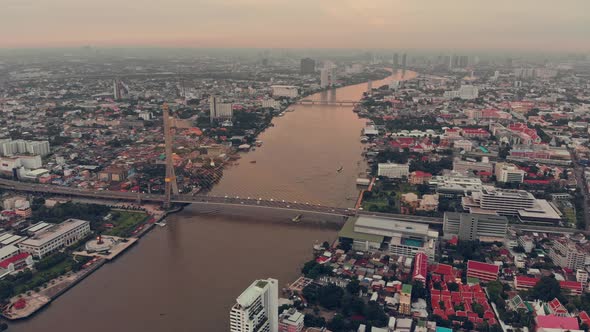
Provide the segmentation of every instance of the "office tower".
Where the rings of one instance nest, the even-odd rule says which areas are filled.
[[[300,69],[300,73],[303,74],[311,74],[315,73],[315,60],[314,60],[310,58],[303,58],[302,60],[301,58]]]
[[[114,99],[117,100],[123,99],[127,97],[129,93],[129,90],[127,86],[121,81],[117,79],[116,78],[113,82],[113,89]]]
[[[452,212],[445,212],[443,222],[444,239],[449,239],[456,237],[460,240],[464,240],[469,241],[478,240],[485,242],[503,241],[506,235],[508,223],[508,219],[504,216],[477,214],[460,213]]]
[[[325,64],[320,73],[320,84],[321,88],[324,88],[333,86],[334,82],[334,78],[333,67],[331,64]]]
[[[233,114],[233,108],[231,103],[221,103],[218,97],[212,96],[211,95],[209,99],[210,103],[210,121],[212,122],[217,119],[228,120],[232,118]]]
[[[254,281],[237,299],[230,312],[230,332],[278,332],[278,280],[269,278]]]
[[[393,70],[395,71],[399,69],[399,57],[398,53],[395,53],[393,56]]]
[[[464,68],[468,67],[469,63],[469,57],[463,55],[458,57],[458,65],[460,68]]]
[[[402,56],[402,69],[406,69],[407,67],[406,68],[407,64],[407,55],[405,52]]]

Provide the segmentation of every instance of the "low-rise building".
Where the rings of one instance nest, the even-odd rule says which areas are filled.
[[[403,177],[407,177],[409,174],[409,164],[382,163],[378,163],[378,176],[381,176],[389,178],[394,178],[398,179]]]
[[[479,281],[486,282],[497,280],[499,272],[499,266],[492,264],[475,261],[469,260],[467,266],[467,278],[477,278]]]
[[[27,252],[39,259],[62,248],[67,247],[77,242],[87,236],[90,232],[90,222],[88,221],[76,219],[69,219],[61,223],[48,228],[46,228],[36,233],[30,238],[23,241],[18,244],[19,249],[24,252]]]
[[[411,222],[411,218],[394,220],[388,218],[384,218],[372,216],[357,216],[348,220],[339,233],[339,238],[343,241],[350,241],[354,250],[365,251],[384,251],[398,256],[413,257],[419,252],[425,253],[429,257],[429,261],[434,259],[437,248],[438,232],[430,229],[427,224]]]
[[[294,308],[290,308],[289,310],[284,310],[279,316],[278,332],[299,332],[303,331],[304,325],[304,319],[305,315],[298,311]]]

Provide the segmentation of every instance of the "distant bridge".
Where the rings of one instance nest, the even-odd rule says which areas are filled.
[[[360,101],[348,100],[334,101],[322,100],[318,100],[304,99],[296,102],[296,104],[303,105],[317,105],[338,106],[354,106],[360,103],[358,102]]]
[[[404,215],[379,213],[360,211],[350,208],[343,208],[312,204],[305,202],[290,202],[282,200],[266,199],[250,197],[228,196],[223,197],[203,195],[177,195],[171,195],[171,202],[190,204],[209,205],[221,207],[226,206],[238,206],[262,209],[274,209],[304,213],[311,213],[321,215],[327,215],[347,217],[359,214],[366,215],[371,215],[394,219],[400,221],[414,222],[432,225],[442,225],[442,219],[438,218]],[[0,188],[8,190],[79,197],[112,200],[121,200],[143,202],[151,202],[166,203],[166,195],[141,193],[83,189],[40,184],[0,179]]]

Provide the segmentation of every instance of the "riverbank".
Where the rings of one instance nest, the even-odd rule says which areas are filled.
[[[78,331],[81,325],[88,332],[114,330],[155,332],[164,330],[181,331],[200,330],[214,332],[227,331],[228,312],[237,295],[255,279],[274,276],[283,286],[300,276],[300,267],[311,255],[315,244],[336,239],[340,221],[319,216],[316,223],[313,215],[304,214],[298,224],[292,221],[299,213],[281,211],[279,215],[267,209],[254,213],[231,209],[217,209],[201,210],[197,205],[179,206],[180,211],[165,214],[166,227],[152,227],[144,233],[134,248],[97,271],[89,278],[60,297],[33,319],[10,325],[15,332],[32,332],[40,330]],[[274,126],[262,133],[263,147],[244,154],[239,167],[230,167],[212,193],[221,196],[231,192],[242,197],[277,197],[314,204],[349,207],[355,203],[359,193],[354,180],[366,168],[360,157],[363,147],[357,136],[365,123],[348,107],[293,105],[296,111],[273,119]],[[361,84],[333,90],[328,95],[343,100],[360,99],[367,85]],[[73,308],[79,308],[75,316],[71,314]],[[117,300],[122,294],[126,294],[124,301]],[[322,92],[312,98],[324,98]],[[387,82],[374,82],[375,87]],[[341,164],[344,170],[337,171]]]

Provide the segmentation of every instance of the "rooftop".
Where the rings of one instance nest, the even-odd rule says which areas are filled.
[[[35,236],[28,239],[22,242],[23,245],[34,246],[40,246],[60,236],[65,233],[83,225],[84,224],[89,224],[89,221],[82,220],[76,219],[69,219],[54,226],[45,229],[35,234]]]

